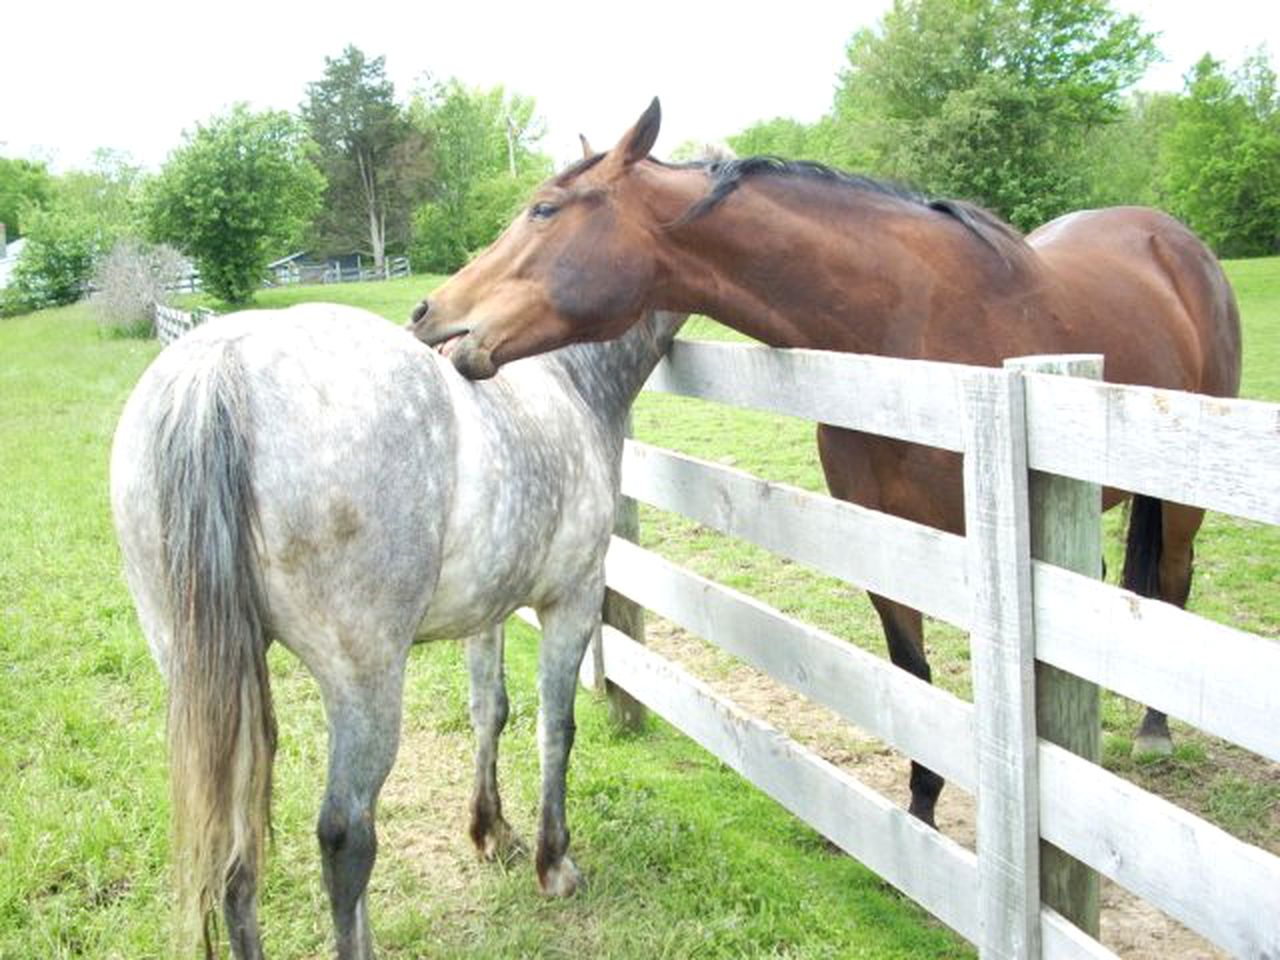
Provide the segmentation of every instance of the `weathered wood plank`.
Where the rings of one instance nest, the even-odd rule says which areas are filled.
[[[968,580],[973,599],[970,627],[977,757],[977,834],[982,956],[1008,959],[1040,956],[1039,834],[1037,823],[1036,737],[1025,426],[1021,375],[1007,370],[969,370],[963,407],[966,419],[964,470]]]
[[[971,792],[975,784],[973,706],[922,681],[882,659],[825,632],[794,619],[753,598],[707,579],[615,536],[605,564],[609,587],[719,646],[811,700],[821,704],[946,777],[950,782]]]
[[[623,455],[623,494],[660,508],[678,512],[723,533],[746,539],[771,551],[896,600],[962,627],[967,626],[972,599],[965,577],[964,540],[949,533],[799,489],[758,479],[747,473],[629,440]]]
[[[697,679],[609,627],[604,628],[605,667],[609,677],[792,812],[971,941],[979,938],[975,858],[967,850],[923,824],[854,778],[718,696]]]
[[[1280,519],[1280,405],[1250,400],[1221,399],[1177,391],[1083,381],[1047,375],[1028,375],[1026,385],[1030,464],[1031,468],[1276,524]],[[1071,443],[1057,442],[1066,435]]]
[[[959,401],[959,366],[929,361],[908,360],[801,349],[773,349],[757,345],[677,340],[646,384],[647,389],[766,410],[820,422],[959,451],[962,441]]]
[[[1208,620],[1167,604],[1046,564],[1034,563],[1033,576],[1038,658],[1236,743],[1280,763],[1280,643]]]
[[[602,688],[609,698],[611,720],[623,729],[638,731],[644,722],[644,708],[623,690],[610,686],[604,678],[601,666],[602,652],[598,635],[592,640],[591,656]],[[643,606],[607,590],[602,621],[618,629],[640,643],[645,642],[645,616]],[[639,544],[639,507],[634,499],[623,496],[618,499],[615,518],[614,535]],[[624,434],[629,438],[632,434],[631,415],[628,411]]]
[[[1147,900],[1234,955],[1242,957],[1280,957],[1280,858],[1243,842],[1187,812],[1058,747],[1042,742],[1039,747],[1040,821],[1044,837]]]
[[[1117,955],[1092,937],[1077,928],[1050,907],[1043,907],[1041,914],[1041,960],[1117,960]]]
[[[1031,556],[1089,577],[1101,575],[1101,488],[1098,484],[1032,471],[1029,480]],[[1035,664],[1037,735],[1095,763],[1101,760],[1100,692],[1097,685],[1044,662]],[[1053,845],[1042,843],[1040,851],[1040,880],[1042,901],[1095,939],[1100,931],[1100,882],[1097,874]],[[1100,380],[1104,372],[1102,355],[1027,357],[1006,360],[1004,366],[1021,372],[1071,376]],[[1058,441],[1069,445],[1074,438],[1064,434]]]

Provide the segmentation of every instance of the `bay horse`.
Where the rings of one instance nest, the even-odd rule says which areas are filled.
[[[471,716],[477,739],[469,832],[481,855],[493,859],[516,843],[502,813],[497,782],[497,744],[509,710],[503,672],[503,621],[515,608],[530,604],[541,618],[538,738],[542,771],[541,813],[535,860],[538,881],[547,895],[571,895],[580,877],[569,855],[564,803],[577,674],[589,638],[599,627],[604,591],[603,561],[614,523],[624,428],[631,402],[685,317],[657,312],[614,343],[585,345],[509,366],[489,384],[470,383],[440,356],[380,317],[350,307],[310,304],[279,311],[248,311],[216,319],[168,346],[145,372],[124,407],[111,452],[111,500],[127,578],[151,652],[169,682],[168,724],[176,873],[187,941],[201,929],[206,955],[213,955],[212,925],[220,904],[234,957],[262,956],[256,897],[269,818],[275,727],[265,650],[276,639],[303,662],[320,687],[328,724],[330,768],[317,831],[339,958],[369,958],[373,950],[365,890],[375,861],[375,804],[397,752],[406,661],[414,641],[466,636]]]
[[[1238,392],[1241,360],[1239,317],[1232,290],[1212,253],[1183,225],[1157,210],[1127,207],[1069,213],[1023,237],[992,214],[969,202],[929,198],[895,185],[813,164],[762,157],[672,165],[648,156],[661,126],[657,99],[607,153],[593,153],[541,186],[530,205],[491,246],[414,309],[409,327],[428,344],[446,344],[458,369],[469,378],[489,377],[506,362],[571,342],[615,337],[651,308],[704,313],[766,344],[993,366],[1012,356],[1059,353],[1102,353],[1107,380],[1227,396]],[[958,534],[964,533],[960,455],[820,424],[816,440],[828,488],[837,497]],[[1184,606],[1190,586],[1193,544],[1204,510],[1138,495],[1132,506],[1123,581],[1129,589]],[[920,612],[872,594],[893,663],[929,681]],[[931,825],[942,778],[913,762],[910,811]],[[1134,745],[1139,750],[1171,750],[1166,717],[1148,709]],[[1124,494],[1107,489],[1103,506],[1114,506]]]

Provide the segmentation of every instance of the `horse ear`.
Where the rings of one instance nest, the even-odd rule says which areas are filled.
[[[621,159],[622,166],[629,166],[647,157],[650,153],[657,138],[661,122],[661,112],[659,100],[656,96],[636,123],[620,140],[614,151]]]
[[[579,134],[579,138],[583,153],[583,159],[589,159],[596,155],[584,134]]]

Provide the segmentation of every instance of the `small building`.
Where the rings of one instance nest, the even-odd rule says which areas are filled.
[[[5,225],[0,222],[0,289],[7,287],[19,257],[26,242],[25,238],[19,238],[11,242],[7,242]]]

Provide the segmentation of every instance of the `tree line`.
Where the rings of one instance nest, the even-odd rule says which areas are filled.
[[[976,200],[1025,231],[1071,209],[1133,203],[1162,207],[1187,222],[1223,257],[1280,254],[1280,101],[1269,56],[1261,49],[1233,69],[1205,54],[1176,93],[1133,93],[1133,86],[1159,56],[1157,41],[1136,16],[1119,15],[1106,0],[897,0],[880,22],[851,36],[830,109],[814,124],[779,118],[760,122],[728,139],[738,154],[776,154],[897,180],[931,194]],[[271,259],[304,249],[326,256],[359,252],[379,266],[388,254],[408,254],[417,271],[452,272],[495,237],[553,165],[538,148],[545,131],[533,99],[498,88],[473,90],[456,79],[426,83],[401,102],[386,74],[384,60],[349,46],[312,81],[296,113],[235,107],[188,132],[157,175],[146,176],[122,155],[100,151],[90,170],[54,177],[38,162],[0,158],[0,220],[29,238],[9,308],[63,302],[78,297],[95,262],[122,237],[173,244],[198,264],[208,290],[231,304],[249,301]]]

